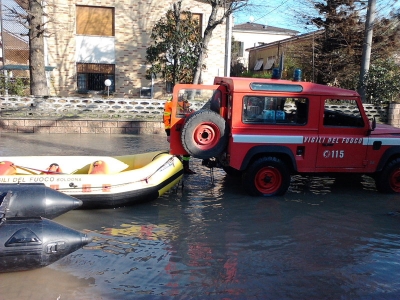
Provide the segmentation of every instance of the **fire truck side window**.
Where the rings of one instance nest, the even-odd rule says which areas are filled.
[[[176,113],[175,117],[179,118],[183,118],[197,110],[210,108],[210,100],[213,99],[220,105],[221,97],[221,93],[212,89],[180,89],[178,95],[177,102]]]
[[[329,126],[352,127],[363,127],[364,123],[359,109],[355,100],[351,99],[326,99],[324,106],[324,120],[323,122],[324,126]]]
[[[308,99],[304,98],[273,97],[268,96],[247,96],[243,98],[243,108],[242,117],[243,123],[252,124],[270,124],[293,125],[304,125],[307,123],[308,115]]]
[[[178,96],[177,108],[176,110],[177,116],[181,116],[190,113],[192,109],[189,107],[192,105],[191,102],[188,101],[188,94],[185,94],[183,93]]]

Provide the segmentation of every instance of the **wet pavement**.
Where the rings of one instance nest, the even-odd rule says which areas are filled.
[[[344,176],[339,178],[294,176],[289,191],[285,196],[272,198],[250,197],[243,191],[239,179],[226,176],[222,170],[214,170],[214,182],[210,177],[210,170],[201,166],[201,161],[192,159],[192,167],[199,173],[184,178],[184,186],[171,191],[154,201],[126,208],[95,210],[74,210],[54,219],[58,223],[87,233],[94,238],[92,243],[47,267],[30,271],[0,274],[0,299],[220,299],[398,299],[400,294],[400,195],[385,195],[377,192],[373,180],[365,176]],[[168,145],[164,136],[106,135],[18,135],[0,135],[0,155],[119,155],[167,149]]]

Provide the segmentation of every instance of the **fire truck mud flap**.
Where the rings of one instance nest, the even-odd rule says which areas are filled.
[[[244,174],[243,179],[243,186],[251,196],[262,196],[266,197],[283,195],[289,187],[291,178],[289,170],[283,161],[275,157],[262,157],[252,163]]]
[[[225,119],[215,112],[210,110],[199,110],[189,116],[186,120],[181,132],[181,141],[184,148],[190,155],[196,158],[205,159],[219,156],[223,152],[227,145],[228,141],[228,128]]]

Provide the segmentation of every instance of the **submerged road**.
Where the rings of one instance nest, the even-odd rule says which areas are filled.
[[[155,201],[125,208],[97,210],[73,210],[53,220],[58,223],[87,233],[94,238],[92,243],[47,267],[30,271],[0,274],[0,299],[245,299],[398,299],[400,291],[400,195],[385,195],[377,193],[373,180],[365,176],[339,178],[294,176],[289,191],[285,196],[272,198],[250,197],[244,192],[238,179],[227,177],[222,170],[214,170],[214,182],[210,177],[210,170],[201,166],[201,161],[194,159],[192,165],[197,174],[184,178],[184,186],[169,192]],[[0,155],[119,155],[167,149],[168,145],[164,136],[106,135],[61,135],[20,134],[0,136]]]

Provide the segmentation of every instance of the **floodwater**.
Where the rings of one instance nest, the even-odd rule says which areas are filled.
[[[45,268],[29,271],[0,274],[0,299],[239,299],[399,299],[400,295],[400,195],[385,195],[377,193],[373,181],[366,176],[337,178],[293,176],[289,191],[285,196],[272,198],[250,197],[245,194],[238,179],[227,177],[222,170],[214,170],[214,182],[210,170],[201,166],[201,160],[192,159],[192,167],[199,173],[185,178],[183,186],[169,192],[155,201],[130,207],[114,209],[71,211],[55,219],[58,223],[87,233],[94,238],[92,243]],[[168,145],[164,136],[106,135],[76,135],[2,134],[0,138],[0,156],[13,155],[117,155],[167,149]]]

